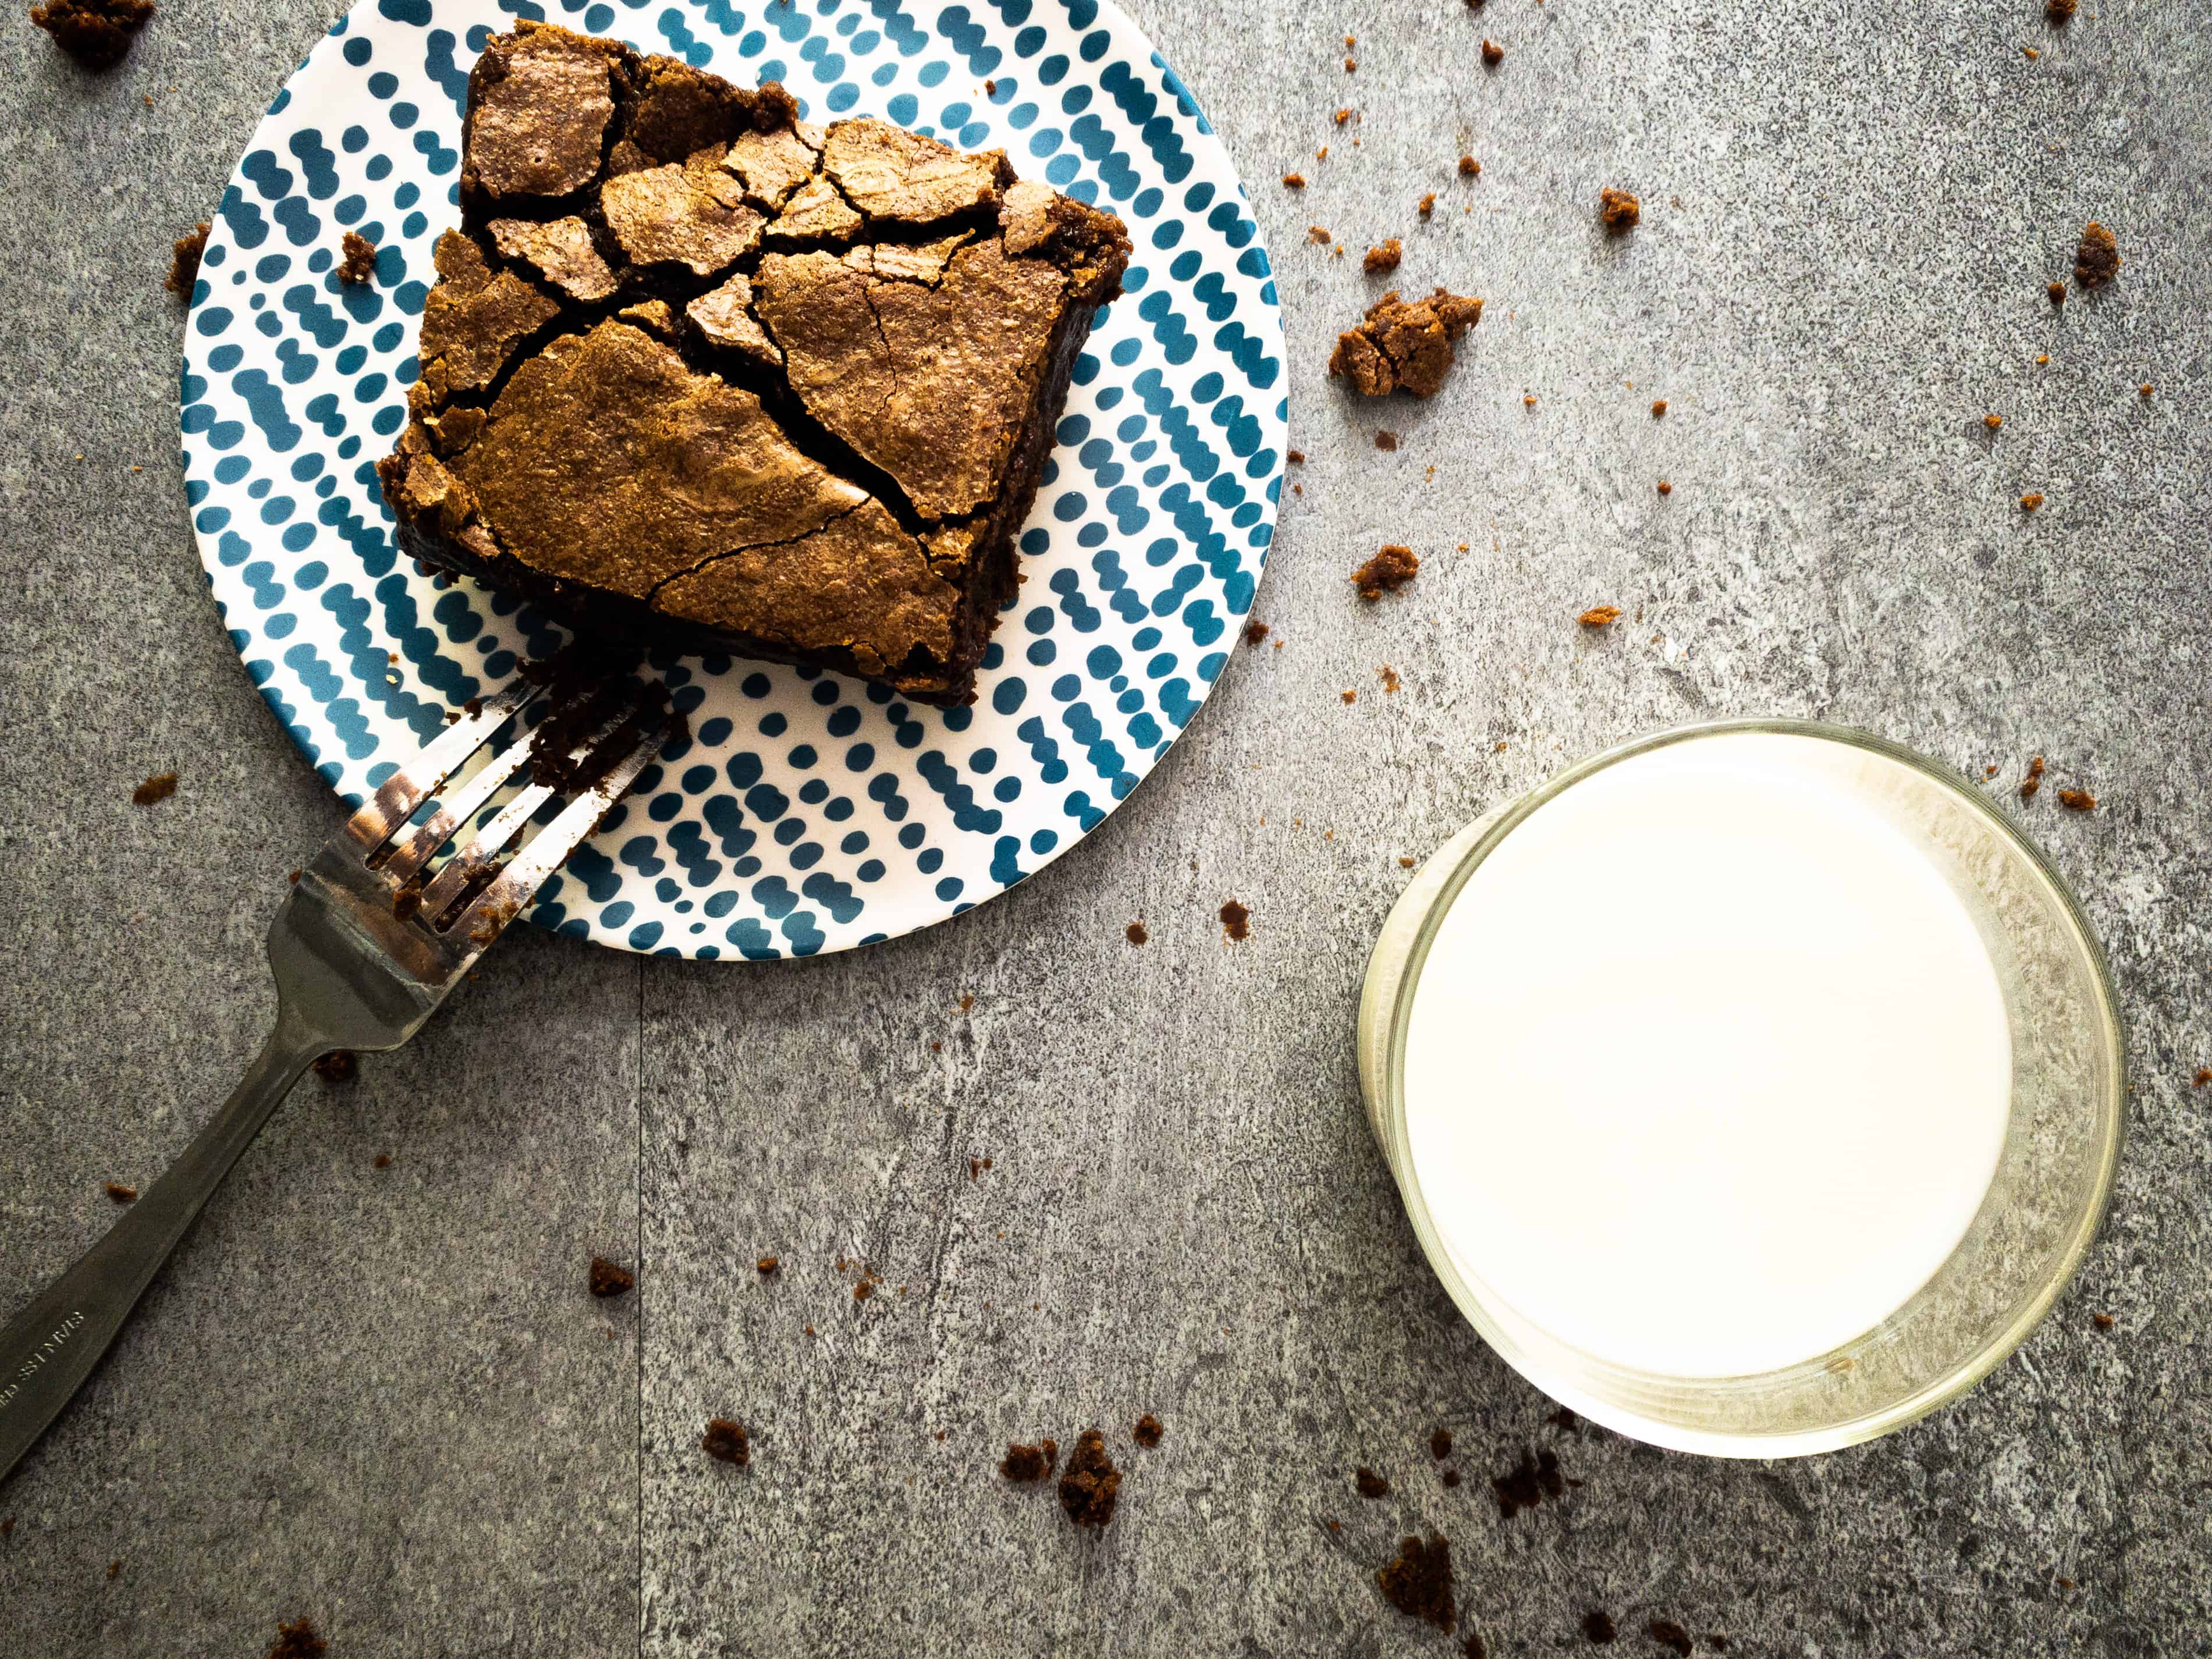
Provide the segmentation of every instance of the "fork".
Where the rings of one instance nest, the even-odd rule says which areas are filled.
[[[224,1177],[308,1065],[335,1051],[396,1049],[416,1033],[491,943],[629,787],[671,732],[673,717],[647,697],[600,691],[562,705],[556,672],[526,672],[432,740],[411,764],[386,780],[298,877],[271,925],[266,945],[280,1000],[276,1027],[234,1093],[171,1166],[55,1284],[0,1329],[0,1480],[11,1471],[95,1368],[149,1283]],[[432,874],[431,860],[478,817],[534,757],[538,763],[516,794]],[[438,791],[511,722],[514,738],[447,798]],[[514,845],[539,811],[568,793],[575,797],[526,844]],[[556,706],[532,738],[520,732],[520,716],[549,696]]]

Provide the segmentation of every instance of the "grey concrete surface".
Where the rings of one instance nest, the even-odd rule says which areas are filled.
[[[101,1375],[0,1497],[0,1649],[38,1656],[259,1655],[281,1617],[312,1613],[339,1659],[359,1656],[1416,1655],[1449,1648],[1381,1602],[1370,1571],[1416,1524],[1451,1538],[1464,1606],[1493,1654],[1577,1649],[1583,1613],[1606,1609],[1636,1653],[1658,1616],[1750,1655],[2192,1655],[2212,1650],[2212,1229],[2206,1206],[2212,926],[2212,34],[2195,6],[2092,0],[2060,31],[2033,2],[1377,0],[1338,15],[1281,1],[1133,0],[1239,158],[1279,273],[1295,441],[1306,452],[1258,606],[1285,647],[1240,653],[1195,728],[1090,843],[1011,896],[922,936],[811,964],[681,966],[518,936],[416,1043],[344,1089],[303,1085],[168,1269]],[[2072,877],[2110,948],[2131,1024],[2136,1121],[2110,1224],[2071,1291],[2018,1355],[1956,1407],[1877,1444],[1807,1462],[1726,1465],[1544,1427],[1547,1404],[1474,1338],[1426,1271],[1359,1115],[1350,1037],[1364,951],[1414,856],[1573,757],[1686,717],[1774,711],[1859,723],[1981,771]],[[67,1262],[110,1218],[100,1182],[149,1179],[227,1089],[271,1012],[258,942],[288,869],[332,826],[334,810],[250,690],[204,599],[173,455],[179,307],[160,289],[170,240],[210,210],[258,112],[328,19],[332,0],[173,0],[113,77],[80,76],[25,25],[21,0],[0,27],[0,369],[1,720],[0,1310]],[[1450,386],[1430,404],[1355,405],[1322,375],[1328,343],[1375,292],[1356,255],[1384,234],[1406,239],[1405,286],[1444,283],[1490,301]],[[1119,1519],[1094,1537],[992,1472],[1005,1441],[1097,1424],[1128,1472]],[[1486,1488],[1524,1443],[1554,1444],[1581,1488],[1509,1522]],[[2090,217],[2114,227],[2127,263],[2113,288],[2054,312],[2043,295]],[[1386,538],[1425,556],[1413,588],[1363,608],[1345,574]],[[2081,816],[2008,788],[2035,752],[2100,802]],[[752,1425],[752,1468],[712,1466],[694,1448],[713,1413]],[[594,1249],[637,1264],[635,1296],[600,1305],[582,1287]],[[1593,223],[1601,185],[1642,195],[1642,228],[1609,243]],[[1466,1484],[1446,1490],[1423,1442],[1449,1421]],[[1232,895],[1254,910],[1251,939],[1224,944],[1214,913]],[[130,786],[173,765],[179,796],[140,811]],[[1398,1484],[1378,1503],[1352,1495],[1360,1462]],[[1589,633],[1573,617],[1604,602],[1636,620]],[[1142,1411],[1167,1425],[1157,1451],[1128,1444]]]

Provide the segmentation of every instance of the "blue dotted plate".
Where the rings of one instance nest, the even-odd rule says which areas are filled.
[[[322,776],[356,803],[469,700],[562,637],[534,609],[463,582],[440,587],[398,555],[373,469],[401,427],[435,236],[453,222],[465,72],[485,38],[525,15],[621,38],[744,82],[782,79],[815,120],[872,113],[969,148],[1004,146],[1020,173],[1119,212],[1137,245],[1123,297],[1098,319],[1021,544],[1026,584],[1000,622],[971,709],[932,710],[835,675],[714,656],[656,659],[692,727],[544,893],[531,918],[567,933],[656,954],[766,958],[847,949],[930,925],[994,896],[1066,851],[1137,785],[1202,704],[1249,609],[1273,528],[1285,435],[1282,336],[1269,264],[1227,155],[1187,90],[1135,27],[1105,0],[981,0],[972,7],[880,0],[362,0],[310,54],[271,106],[225,193],[193,298],[182,378],[182,450],[199,548],[219,610],[253,681]],[[352,228],[380,245],[373,286],[342,286],[332,270],[341,233]]]

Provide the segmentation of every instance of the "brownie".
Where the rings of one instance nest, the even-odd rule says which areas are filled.
[[[747,91],[679,62],[525,21],[489,43],[470,80],[461,179],[461,224],[438,242],[407,426],[379,471],[407,554],[541,604],[585,635],[815,665],[877,681],[919,702],[965,704],[999,611],[1014,592],[1015,538],[1033,500],[1077,357],[1098,309],[1118,295],[1131,244],[1119,219],[1013,175],[1003,152],[969,155],[872,118],[808,126],[779,84]]]
[[[102,70],[114,66],[126,55],[137,33],[155,13],[153,0],[47,0],[30,10],[31,22],[46,32],[63,50],[88,69]]]
[[[180,295],[189,302],[193,295],[206,245],[212,228],[210,222],[200,222],[190,235],[175,240],[173,245],[172,270],[165,283],[167,291]]]

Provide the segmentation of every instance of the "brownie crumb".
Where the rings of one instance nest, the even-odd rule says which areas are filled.
[[[1589,608],[1577,617],[1578,623],[1587,628],[1602,628],[1617,621],[1622,613],[1618,606],[1602,605]]]
[[[1391,665],[1386,663],[1380,666],[1377,672],[1386,695],[1391,695],[1401,689],[1402,680]]]
[[[2093,1314],[2093,1322],[2099,1330],[2110,1330],[2114,1328],[2116,1322],[2112,1316],[2101,1312]]]
[[[0,1520],[0,1537],[4,1537],[10,1534],[16,1524],[15,1517],[10,1516]]]
[[[1376,448],[1386,452],[1395,452],[1399,448],[1400,441],[1397,434],[1389,429],[1377,429],[1374,439]]]
[[[313,1062],[313,1068],[319,1078],[329,1083],[342,1083],[352,1081],[357,1074],[357,1058],[352,1050],[335,1049]]]
[[[1601,190],[1599,216],[1605,230],[1610,234],[1621,234],[1634,228],[1640,222],[1640,200],[1631,192],[1608,187]]]
[[[750,1463],[750,1441],[746,1430],[734,1420],[719,1417],[708,1420],[701,1444],[702,1449],[710,1457],[742,1468]]]
[[[166,289],[190,301],[194,291],[205,248],[212,228],[210,222],[200,222],[192,234],[173,242],[172,269],[165,283]]]
[[[1040,1481],[1050,1474],[1057,1458],[1057,1443],[1048,1437],[1035,1445],[1009,1443],[999,1472],[1010,1482],[1026,1484]]]
[[[1219,908],[1218,915],[1226,939],[1242,942],[1249,938],[1250,910],[1244,905],[1233,898],[1224,902]]]
[[[1455,344],[1467,328],[1480,323],[1484,302],[1480,298],[1455,295],[1439,287],[1429,297],[1402,303],[1396,290],[1389,291],[1367,312],[1358,327],[1342,333],[1328,364],[1330,376],[1349,378],[1356,392],[1365,396],[1383,396],[1401,389],[1422,398],[1435,395],[1455,361]]]
[[[1363,259],[1363,269],[1369,275],[1385,274],[1398,268],[1402,260],[1402,250],[1400,238],[1386,238],[1379,246],[1370,247]]]
[[[1457,1487],[1462,1482],[1462,1477],[1456,1468],[1448,1468],[1443,1471],[1442,1478],[1443,1485],[1448,1488]]]
[[[1286,187],[1292,189],[1304,189],[1307,181],[1302,173],[1291,172],[1282,174],[1281,183]]]
[[[1149,942],[1149,932],[1141,921],[1131,921],[1125,929],[1125,938],[1129,945],[1140,947]]]
[[[380,1170],[388,1169],[393,1161],[388,1154],[379,1153],[373,1161],[373,1167]]]
[[[2039,52],[2034,46],[2027,46],[2023,48],[2025,56],[2031,61],[2034,61],[2039,58]]]
[[[1398,1559],[1376,1571],[1376,1581],[1385,1599],[1400,1612],[1449,1632],[1457,1623],[1449,1542],[1432,1532],[1425,1543],[1419,1536],[1401,1537]]]
[[[1068,1516],[1076,1525],[1104,1528],[1113,1518],[1121,1478],[1106,1449],[1103,1436],[1096,1428],[1081,1432],[1058,1486],[1060,1502]]]
[[[133,789],[131,799],[134,805],[149,807],[175,794],[178,783],[178,774],[173,771],[150,775]]]
[[[1340,693],[1340,699],[1343,703],[1348,706],[1355,704],[1358,697],[1357,690],[1346,689]]]
[[[1486,66],[1494,68],[1502,62],[1504,53],[1504,47],[1486,37],[1482,41],[1480,50],[1481,58]]]
[[[1563,1497],[1566,1488],[1556,1454],[1547,1450],[1532,1455],[1525,1448],[1518,1462],[1506,1472],[1492,1478],[1492,1484],[1504,1518],[1513,1519],[1522,1510],[1537,1508],[1547,1498],[1555,1499]]]
[[[276,1638],[265,1659],[317,1659],[327,1651],[327,1643],[319,1636],[311,1620],[303,1617],[290,1625],[280,1624]]]
[[[1357,64],[1355,59],[1348,56],[1344,59],[1344,66],[1346,73],[1356,72]]]
[[[1985,415],[1983,418],[1983,423],[1987,429],[1994,433],[2001,428],[2003,423],[2003,416],[1993,412]]]
[[[1470,1632],[1465,1638],[1462,1650],[1467,1659],[1488,1659],[1488,1650],[1479,1633]]]
[[[588,1285],[591,1294],[597,1297],[606,1298],[619,1296],[629,1291],[635,1285],[635,1273],[601,1257],[593,1256],[589,1267]]]
[[[2026,776],[2020,787],[2021,798],[2024,800],[2032,799],[2039,790],[2045,769],[2044,758],[2040,755],[2032,757]]]
[[[35,26],[47,32],[59,47],[88,70],[104,70],[114,66],[126,55],[138,30],[155,14],[153,0],[49,0],[31,9],[30,20]]]
[[[2099,288],[2111,282],[2117,274],[2123,262],[2112,232],[2093,220],[2083,228],[2075,255],[2073,275],[2077,286],[2086,289]]]
[[[2046,285],[2047,296],[2053,306],[2063,306],[2067,295],[2066,285],[2062,281],[2052,281]]]
[[[1651,416],[1655,418],[1664,417],[1668,410],[1668,404],[1666,399],[1656,399],[1651,404],[1650,410]]]
[[[1354,1478],[1355,1486],[1360,1497],[1370,1499],[1378,1499],[1388,1495],[1392,1489],[1389,1480],[1365,1466],[1358,1466],[1355,1471]]]
[[[1406,855],[1399,855],[1398,861],[1401,867],[1406,869],[1414,868],[1417,861],[1414,858]]]
[[[1437,200],[1435,192],[1429,192],[1423,195],[1417,205],[1417,211],[1420,216],[1426,218],[1432,216]]]
[[[111,1560],[106,1571],[106,1577],[112,1580],[118,1577],[123,1563],[120,1558]]]
[[[1457,164],[1459,174],[1468,177],[1478,177],[1482,170],[1479,161],[1470,155],[1462,155]]]
[[[2212,1086],[2212,1067],[2200,1067],[2193,1078],[2193,1086],[2200,1088]]]
[[[2024,513],[2033,514],[2037,512],[2044,503],[2045,498],[2040,492],[2031,492],[2021,495],[2020,507]]]
[[[1133,1431],[1133,1437],[1138,1445],[1148,1449],[1158,1447],[1164,1437],[1164,1426],[1155,1416],[1146,1413],[1139,1419]]]
[[[2063,24],[2069,21],[2075,13],[2078,0],[2045,0],[2045,12],[2047,19],[2054,24]]]
[[[1439,1425],[1432,1431],[1429,1442],[1432,1457],[1439,1462],[1449,1456],[1454,1443],[1454,1436],[1449,1428]]]
[[[857,1302],[865,1302],[872,1297],[875,1288],[875,1281],[864,1278],[854,1285],[852,1291],[853,1298]]]
[[[378,246],[358,232],[349,230],[344,234],[342,242],[343,257],[337,272],[340,281],[346,284],[358,286],[368,284],[374,279]]]
[[[1661,478],[1657,483],[1656,489],[1659,495],[1662,496],[1671,495],[1673,487],[1670,481],[1665,478]]]
[[[1617,1630],[1612,1617],[1601,1611],[1593,1611],[1583,1617],[1581,1628],[1587,1639],[1595,1644],[1611,1644],[1617,1638]]]
[[[1306,459],[1304,451],[1295,448],[1290,448],[1285,450],[1285,462],[1290,465],[1304,465]]]
[[[1243,638],[1248,646],[1257,647],[1267,640],[1270,632],[1269,625],[1255,619],[1248,621],[1243,630]]]
[[[1395,591],[1414,579],[1419,567],[1419,559],[1409,547],[1397,544],[1382,544],[1376,555],[1357,568],[1351,577],[1364,601],[1378,601],[1384,592]]]
[[[2063,806],[2077,811],[2087,811],[2095,810],[2097,804],[2094,795],[2085,790],[2062,788],[2057,792],[2059,800]]]
[[[137,1188],[110,1181],[104,1184],[104,1189],[107,1196],[118,1205],[127,1205],[136,1201],[139,1194]]]
[[[764,1277],[775,1274],[780,1268],[780,1257],[773,1255],[764,1255],[757,1259],[756,1265],[757,1273]]]
[[[1647,1626],[1647,1634],[1652,1641],[1669,1649],[1685,1659],[1693,1652],[1693,1644],[1682,1626],[1671,1620],[1654,1620]]]

